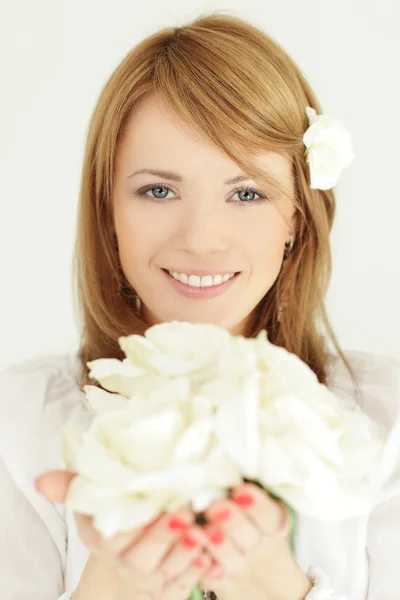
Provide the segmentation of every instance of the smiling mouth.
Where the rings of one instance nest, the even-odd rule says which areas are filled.
[[[212,279],[218,276],[221,278],[221,273],[215,273],[213,274],[209,273],[203,273],[201,276],[196,273],[191,273],[179,272],[179,275],[184,274],[187,280],[182,281],[174,277],[173,273],[178,274],[178,271],[172,271],[165,268],[161,268],[168,276],[177,281],[183,284],[188,285],[188,279],[191,277],[195,277],[201,281],[203,277],[211,278]],[[232,271],[228,279],[227,273],[222,275],[223,279],[217,283],[213,283],[212,285],[200,286],[192,286],[195,287],[215,287],[224,283],[234,278],[242,272],[240,271],[236,272]]]

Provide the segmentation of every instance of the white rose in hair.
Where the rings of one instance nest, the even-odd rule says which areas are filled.
[[[343,169],[349,166],[353,161],[355,157],[352,148],[352,136],[340,121],[328,115],[317,115],[315,110],[308,106],[306,110],[310,125],[303,136],[303,141],[306,147],[306,162],[309,166],[310,170],[310,187],[324,190],[334,188]]]

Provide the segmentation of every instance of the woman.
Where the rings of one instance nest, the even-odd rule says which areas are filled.
[[[78,355],[41,357],[5,370],[1,379],[2,417],[1,421],[2,589],[5,600],[54,600],[59,596],[76,600],[170,599],[185,600],[196,582],[205,590],[213,590],[221,600],[257,599],[327,599],[376,600],[397,598],[400,585],[397,562],[400,551],[400,369],[396,360],[340,350],[325,313],[324,298],[329,285],[331,264],[329,238],[335,212],[334,186],[312,185],[312,163],[306,162],[303,136],[309,125],[306,106],[322,114],[320,105],[298,67],[272,39],[253,26],[231,16],[216,14],[199,17],[187,26],[165,29],[144,40],[123,60],[104,87],[90,123],[83,169],[76,247],[76,281],[82,319],[81,347]],[[67,473],[61,455],[60,428],[66,425],[88,427],[92,416],[83,403],[82,386],[89,381],[86,362],[102,357],[123,358],[117,340],[122,335],[144,332],[149,325],[172,320],[215,323],[235,334],[254,336],[265,327],[270,340],[297,355],[354,410],[357,404],[373,419],[379,431],[388,437],[387,498],[370,515],[331,525],[300,515],[293,553],[288,544],[288,515],[283,505],[248,483],[229,500],[214,502],[207,513],[211,526],[204,531],[193,523],[193,515],[186,507],[174,515],[163,515],[147,529],[121,534],[106,542],[95,532],[88,517],[67,511],[62,504],[74,473]]]

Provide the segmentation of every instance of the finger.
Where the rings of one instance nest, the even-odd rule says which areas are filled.
[[[206,572],[203,576],[200,583],[201,587],[206,590],[212,590],[218,594],[218,587],[222,582],[226,588],[227,574],[223,567],[217,563],[213,562],[210,568]],[[235,579],[231,579],[232,583],[238,581],[236,576]]]
[[[220,524],[224,532],[243,553],[254,549],[260,545],[263,535],[258,527],[251,521],[240,507],[232,501],[228,499],[215,500],[212,505],[204,512],[208,522],[214,525]]]
[[[127,567],[120,564],[114,567],[120,577],[120,581],[118,598],[134,599],[139,598],[147,599],[151,600],[162,599],[162,592],[165,582],[165,581],[161,574],[157,572],[149,576],[134,570],[132,567]],[[125,587],[124,582],[128,585]]]
[[[53,470],[42,474],[36,478],[34,484],[37,490],[48,499],[54,502],[64,502],[69,485],[77,474],[74,472],[62,470]]]
[[[207,524],[203,529],[208,537],[208,543],[207,550],[211,555],[223,568],[228,574],[235,574],[243,572],[249,564],[249,557],[237,547],[233,540],[228,537],[220,525]]]
[[[84,514],[75,512],[74,517],[77,524],[79,534],[82,540],[91,552],[102,552],[116,554],[122,550],[137,537],[141,530],[132,531],[117,535],[107,541],[103,539],[99,532],[94,529],[92,517]],[[68,488],[71,482],[77,474],[73,472],[60,470],[55,470],[44,473],[35,479],[35,486],[37,490],[50,500],[57,502],[64,502]]]
[[[187,569],[195,559],[203,553],[204,549],[208,542],[207,537],[199,525],[193,525],[180,535],[181,536],[171,548],[160,564],[159,570],[167,580],[175,578]]]
[[[183,530],[191,526],[194,520],[194,513],[184,506],[174,514],[168,513],[164,513],[158,521],[151,528],[146,530],[143,536],[119,557],[124,565],[131,566],[135,569],[144,573],[149,573],[157,570],[159,564],[170,548],[179,538]]]
[[[195,587],[209,569],[212,562],[211,558],[205,550],[201,555],[194,560],[192,564],[188,567],[186,571],[173,580],[168,581],[164,587],[162,594],[162,600],[174,600],[188,598]]]
[[[265,491],[255,484],[247,483],[234,491],[232,498],[233,502],[242,508],[247,517],[267,536],[274,536],[285,537],[289,535],[291,527],[291,520],[289,512],[283,503],[275,500]]]
[[[133,543],[137,543],[139,539],[143,538],[147,530],[151,529],[162,517],[163,512],[149,523],[142,527],[132,529],[127,532],[116,533],[112,538],[104,538],[100,535],[99,545],[100,551],[110,552],[115,556],[119,557],[127,551],[131,547]]]
[[[103,554],[108,554],[116,558],[141,537],[145,531],[143,528],[136,528],[128,531],[115,534],[112,538],[103,538],[100,532],[95,529],[93,525],[93,517],[80,513],[75,512],[74,517],[76,522],[79,535],[83,542],[91,552],[100,552]]]

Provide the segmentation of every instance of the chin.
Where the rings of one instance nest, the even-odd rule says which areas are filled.
[[[198,315],[193,311],[185,313],[179,313],[175,310],[173,310],[157,318],[157,323],[164,322],[179,321],[183,322],[207,324],[211,323],[222,328],[229,329],[235,325],[230,322],[226,322],[226,318],[210,315],[208,317],[204,310],[200,311]]]

